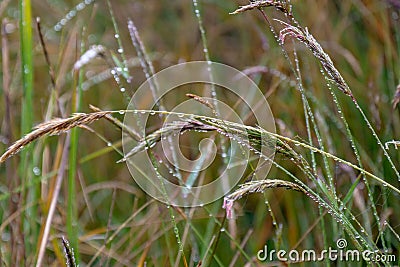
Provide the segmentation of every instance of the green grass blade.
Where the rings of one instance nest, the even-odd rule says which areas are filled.
[[[19,4],[20,12],[20,40],[21,59],[22,93],[22,107],[21,113],[22,117],[21,122],[21,134],[25,134],[31,131],[33,124],[33,69],[33,51],[32,28],[31,0],[21,0]],[[28,183],[32,177],[33,172],[31,171],[33,167],[32,159],[33,147],[31,143],[21,154],[21,159],[19,172],[22,185]],[[28,218],[34,218],[37,212],[37,208],[32,206],[23,213],[21,217],[22,218],[21,225],[23,233],[29,233],[36,241],[38,233],[38,229],[34,221],[29,220],[25,223],[24,218],[26,213]],[[33,195],[29,196],[29,191],[23,190],[20,201],[22,207],[27,202],[34,201],[34,199],[29,200],[28,198],[34,198],[36,194],[32,192]],[[27,239],[25,245],[27,251],[32,251],[32,243],[31,244]]]

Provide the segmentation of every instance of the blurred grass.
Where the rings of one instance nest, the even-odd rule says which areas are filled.
[[[343,234],[339,225],[313,202],[298,193],[275,189],[260,195],[252,195],[234,204],[239,216],[235,222],[224,222],[224,231],[220,232],[224,214],[221,201],[195,210],[170,209],[146,197],[131,177],[125,165],[114,163],[122,157],[90,131],[81,130],[71,143],[71,156],[68,181],[64,181],[55,216],[45,260],[45,266],[65,264],[54,252],[62,248],[59,238],[64,234],[78,250],[82,264],[90,262],[103,244],[108,246],[93,263],[117,266],[137,264],[146,261],[148,265],[184,265],[177,258],[179,247],[176,240],[170,213],[174,215],[188,263],[196,262],[203,257],[210,266],[228,266],[238,249],[234,243],[240,244],[251,229],[251,233],[234,266],[243,266],[267,243],[269,248],[302,249],[336,247],[335,242]],[[74,62],[82,53],[80,45],[86,50],[93,44],[101,44],[114,53],[123,45],[127,60],[137,57],[126,26],[129,18],[133,19],[150,56],[155,56],[153,63],[157,71],[181,61],[204,60],[203,45],[192,3],[183,1],[111,1],[121,40],[115,40],[115,30],[106,1],[98,1],[77,12],[58,33],[53,28],[79,1],[32,1],[32,14],[41,18],[47,47],[56,75],[56,101],[50,113],[60,118],[76,111],[89,112],[88,104],[93,104],[105,110],[126,108],[125,98],[112,78],[95,85],[75,96],[75,91],[83,81],[110,67],[101,59],[96,59],[83,69],[78,82],[72,71]],[[391,103],[400,79],[399,53],[400,49],[399,12],[397,1],[316,1],[292,1],[294,15],[302,25],[307,27],[328,53],[343,76],[383,142],[398,139],[400,135],[399,108],[393,110]],[[267,96],[276,120],[279,134],[301,140],[309,140],[301,93],[293,84],[296,80],[275,39],[259,12],[255,11],[233,16],[227,14],[246,1],[209,1],[199,1],[210,58],[242,70],[255,66],[266,66],[269,71],[250,74]],[[34,265],[39,225],[46,220],[46,210],[40,207],[51,194],[53,177],[58,167],[59,146],[64,146],[64,137],[50,137],[33,144],[16,157],[20,171],[7,172],[5,165],[0,165],[0,205],[3,212],[3,224],[15,212],[15,217],[1,234],[1,260],[4,265],[13,266],[26,257],[26,265]],[[32,28],[28,0],[21,7],[12,1],[2,1],[2,19],[7,18],[6,37],[9,43],[10,105],[13,111],[10,129],[2,127],[0,149],[7,149],[7,130],[13,132],[12,141],[29,131],[33,125],[45,120],[52,90],[50,78],[36,32]],[[400,241],[395,233],[399,234],[400,216],[399,196],[377,183],[370,182],[371,191],[380,220],[389,222],[394,231],[379,232],[364,184],[357,171],[329,160],[337,194],[342,199],[353,189],[348,207],[367,230],[372,240],[379,240],[382,235],[390,252],[399,258]],[[286,47],[289,54],[296,49],[302,74],[303,84],[326,150],[353,163],[357,162],[325,81],[313,56],[298,42],[287,42]],[[357,145],[364,168],[398,187],[399,183],[378,145],[350,100],[337,91],[337,96]],[[111,142],[119,142],[121,132],[104,120],[90,126],[98,135]],[[129,70],[133,78],[131,84],[124,84],[128,96],[146,79],[138,63]],[[304,174],[287,159],[277,155],[276,161],[295,176],[304,181]],[[326,175],[323,158],[316,156],[316,171],[321,177]],[[274,166],[268,177],[283,179],[291,178]],[[390,145],[388,152],[398,168],[399,152]],[[12,238],[26,241],[26,250],[15,249]],[[284,18],[278,11],[268,7],[267,16]],[[25,190],[19,203],[13,196],[20,186]],[[112,240],[104,241],[104,236],[111,237],[123,223],[127,223]],[[0,105],[1,118],[6,118],[6,105]],[[40,187],[31,184],[31,179],[40,179]],[[309,150],[301,154],[311,162]],[[36,166],[41,171],[37,176],[31,170]],[[317,145],[317,137],[312,133],[311,140]],[[84,26],[88,26],[84,35],[80,34]],[[193,230],[184,235],[186,226]],[[307,179],[310,188],[316,187]],[[72,223],[76,214],[77,226]],[[15,203],[15,211],[8,203]],[[32,70],[25,73],[22,68]],[[381,248],[381,241],[375,243]]]

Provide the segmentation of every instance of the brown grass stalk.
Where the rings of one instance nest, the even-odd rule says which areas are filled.
[[[267,188],[284,188],[289,190],[293,190],[302,192],[306,193],[305,189],[300,186],[299,185],[292,182],[276,179],[266,179],[268,180],[252,181],[239,185],[239,189],[238,189],[226,197],[224,198],[234,201],[239,199],[246,195],[250,194],[251,193],[260,193],[264,192]]]
[[[232,15],[238,14],[249,10],[262,8],[263,7],[272,7],[272,6],[283,12],[287,14],[290,14],[290,12],[287,6],[287,5],[275,0],[262,0],[260,1],[251,1],[250,4],[243,6],[241,6],[233,12],[229,13]]]
[[[276,179],[265,179],[267,180],[252,181],[239,185],[239,189],[236,190],[232,193],[224,198],[223,207],[226,211],[226,217],[229,219],[233,218],[233,206],[234,202],[242,197],[251,193],[260,193],[264,192],[267,188],[283,188],[302,192],[307,194],[306,190],[302,187],[295,183],[287,181]]]
[[[104,117],[108,114],[113,113],[110,111],[100,111],[102,112],[86,113],[77,113],[68,118],[63,119],[57,118],[40,124],[35,127],[33,131],[29,133],[9,147],[7,151],[0,157],[0,163],[4,162],[7,159],[19,151],[25,146],[38,139],[46,135],[57,135],[65,132],[73,128],[82,126],[87,125]]]

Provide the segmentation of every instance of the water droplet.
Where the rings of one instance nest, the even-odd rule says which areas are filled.
[[[83,9],[84,9],[85,5],[84,3],[80,3],[76,6],[76,10],[79,11]]]
[[[107,142],[107,146],[111,147],[112,145],[112,143],[111,142]]]
[[[221,230],[221,232],[225,232],[225,228],[221,228],[220,232]]]
[[[120,48],[116,51],[118,51],[118,53],[122,54],[123,53],[123,49],[121,48]]]
[[[118,39],[119,38],[119,34],[115,34],[114,37]]]
[[[41,174],[41,170],[37,167],[35,166],[33,169],[33,171],[34,175],[39,176]]]
[[[120,115],[121,113],[121,115],[125,113],[125,111],[124,110],[120,110],[119,113]]]
[[[121,87],[120,90],[121,92],[125,92],[127,90],[123,87]]]

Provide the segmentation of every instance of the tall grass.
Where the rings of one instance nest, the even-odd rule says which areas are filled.
[[[0,136],[3,152],[0,160],[0,196],[1,215],[0,236],[0,259],[4,266],[26,265],[145,266],[252,266],[289,264],[278,260],[263,262],[257,259],[257,252],[267,244],[269,250],[336,249],[339,237],[348,241],[346,249],[373,250],[383,256],[396,255],[396,262],[378,262],[377,266],[399,264],[399,155],[397,150],[400,122],[396,97],[399,80],[399,7],[396,1],[268,1],[252,1],[241,6],[232,1],[154,2],[129,1],[81,2],[73,6],[67,1],[46,3],[21,0],[18,6],[8,0],[0,5],[0,14],[4,15],[2,37],[2,65],[4,106],[0,110],[4,122]],[[255,81],[268,99],[275,116],[278,133],[269,132],[248,120],[243,124],[221,119],[218,105],[203,99],[204,89],[196,85],[180,89],[182,94],[166,95],[155,110],[124,110],[126,102],[144,80],[165,67],[184,61],[204,59],[220,61],[241,69]],[[171,174],[177,184],[200,184],[219,171],[231,142],[236,142],[254,158],[259,157],[273,165],[266,180],[252,181],[257,172],[250,160],[241,183],[223,199],[198,208],[182,208],[162,204],[146,196],[130,175],[123,162],[146,150],[158,177],[147,177],[156,184],[163,187],[162,177]],[[159,142],[166,136],[180,135],[181,149],[190,158],[198,157],[198,141],[207,136],[216,141],[220,159],[206,171],[190,173],[180,172],[176,159],[173,165],[159,155]],[[215,116],[172,112],[170,108],[184,101],[189,96]],[[137,125],[147,131],[145,138],[122,123],[123,115],[140,117],[144,113],[150,115],[149,125]],[[43,31],[41,48],[33,46],[32,12],[40,17]],[[138,143],[125,158],[122,152],[121,130]],[[236,106],[235,99],[213,87],[211,97]],[[260,147],[276,143],[276,155],[274,161],[261,153]],[[364,266],[366,261],[333,263],[323,260],[325,266]],[[77,61],[96,46],[98,51],[77,68]],[[158,84],[152,84],[147,101],[153,101],[158,93]],[[167,116],[177,119],[160,127]],[[300,266],[317,265],[321,262],[300,262]]]
[[[34,88],[33,79],[34,75],[33,56],[32,18],[31,5],[31,0],[19,0],[20,22],[20,37],[21,65],[22,87],[21,120],[21,134],[23,135],[29,132],[33,125],[33,116],[34,112],[33,105],[33,92]],[[37,206],[36,204],[22,213],[20,218],[18,227],[22,238],[19,240],[27,251],[34,251],[34,241],[38,235],[38,226],[34,219],[37,215]],[[33,177],[33,172],[34,162],[38,162],[33,157],[33,147],[30,145],[22,152],[19,172],[20,181],[23,186],[28,183]],[[23,208],[31,202],[36,202],[38,198],[38,186],[22,191],[19,200],[19,208]],[[24,264],[24,260],[21,254],[17,260]],[[18,247],[13,253],[20,254]],[[30,237],[26,239],[22,237],[26,235]]]

